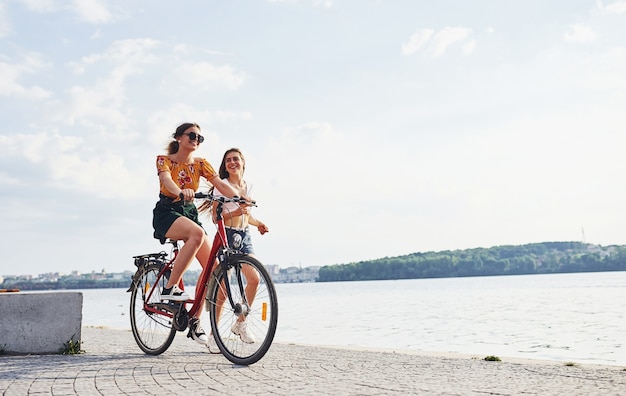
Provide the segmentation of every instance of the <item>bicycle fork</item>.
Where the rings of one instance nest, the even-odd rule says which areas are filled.
[[[227,252],[223,251],[219,256],[219,260],[224,276],[224,282],[229,302],[236,316],[238,317],[242,315],[245,317],[249,314],[251,310],[247,300],[243,280],[241,268],[241,264],[235,264],[231,267],[235,270],[235,276],[239,290],[242,299],[242,303],[236,303],[233,299],[231,290],[228,263],[227,257],[231,256]]]

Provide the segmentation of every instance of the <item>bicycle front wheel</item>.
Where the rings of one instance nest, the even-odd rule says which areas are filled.
[[[130,307],[130,317],[132,333],[140,349],[149,355],[158,355],[167,350],[171,344],[176,334],[176,330],[172,325],[172,313],[159,308],[161,291],[166,284],[167,280],[165,276],[159,276],[161,269],[165,264],[161,262],[150,262],[144,268],[141,277],[132,285]]]
[[[276,331],[278,316],[278,305],[276,292],[270,276],[266,269],[256,258],[245,255],[236,255],[229,259],[229,271],[225,273],[220,266],[212,273],[208,287],[206,308],[210,313],[212,334],[219,348],[225,357],[232,362],[239,365],[249,365],[255,363],[263,357],[270,347]],[[225,287],[225,282],[229,282],[232,299],[236,306],[232,307],[228,299]],[[249,307],[247,312],[237,312],[244,303],[244,295]]]

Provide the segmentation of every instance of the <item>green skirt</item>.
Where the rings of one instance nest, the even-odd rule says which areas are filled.
[[[198,212],[197,208],[193,202],[185,203],[182,201],[172,202],[174,201],[170,198],[161,195],[161,199],[157,202],[155,207],[153,210],[153,219],[154,237],[157,239],[165,240],[167,232],[176,219],[180,217],[186,217],[193,221],[200,226],[202,225],[198,218]]]

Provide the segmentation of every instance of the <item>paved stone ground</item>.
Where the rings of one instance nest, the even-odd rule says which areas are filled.
[[[626,394],[626,368],[617,366],[569,366],[555,362],[510,362],[503,358],[503,362],[488,362],[478,358],[442,356],[304,346],[285,344],[274,344],[266,356],[256,364],[247,367],[235,366],[220,355],[210,355],[200,346],[179,333],[170,349],[160,356],[148,356],[139,350],[130,331],[90,328],[82,328],[84,354],[74,355],[0,356],[0,391],[2,395],[174,395],[256,395],[395,395],[622,395]]]

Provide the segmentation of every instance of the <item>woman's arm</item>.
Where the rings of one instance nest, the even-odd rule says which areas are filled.
[[[222,212],[222,216],[227,225],[230,225],[230,220],[238,217],[243,215],[242,207],[238,207],[236,210],[232,211],[224,211]],[[217,214],[216,212],[218,203],[214,202],[213,201],[212,210],[212,218],[214,223],[216,222],[216,218]]]
[[[176,196],[177,197],[178,197],[182,190],[173,180],[170,173],[166,171],[162,171],[159,173],[159,177],[160,181],[163,185],[171,194]]]
[[[248,223],[251,225],[256,226],[261,235],[269,231],[268,227],[262,222],[259,220],[250,215],[249,216]]]
[[[228,197],[231,198],[238,195],[238,193],[231,185],[220,178],[217,175],[215,176],[209,180],[212,185],[220,191],[223,195]]]
[[[222,215],[226,225],[230,226],[233,224],[238,224],[238,222],[233,222],[233,220],[241,216],[248,216],[247,223],[250,225],[255,226],[262,235],[269,231],[268,227],[262,222],[251,215],[248,207],[244,206],[239,206],[236,210],[230,211],[224,211]],[[217,203],[213,202],[212,215],[213,222],[216,222],[216,215]]]

